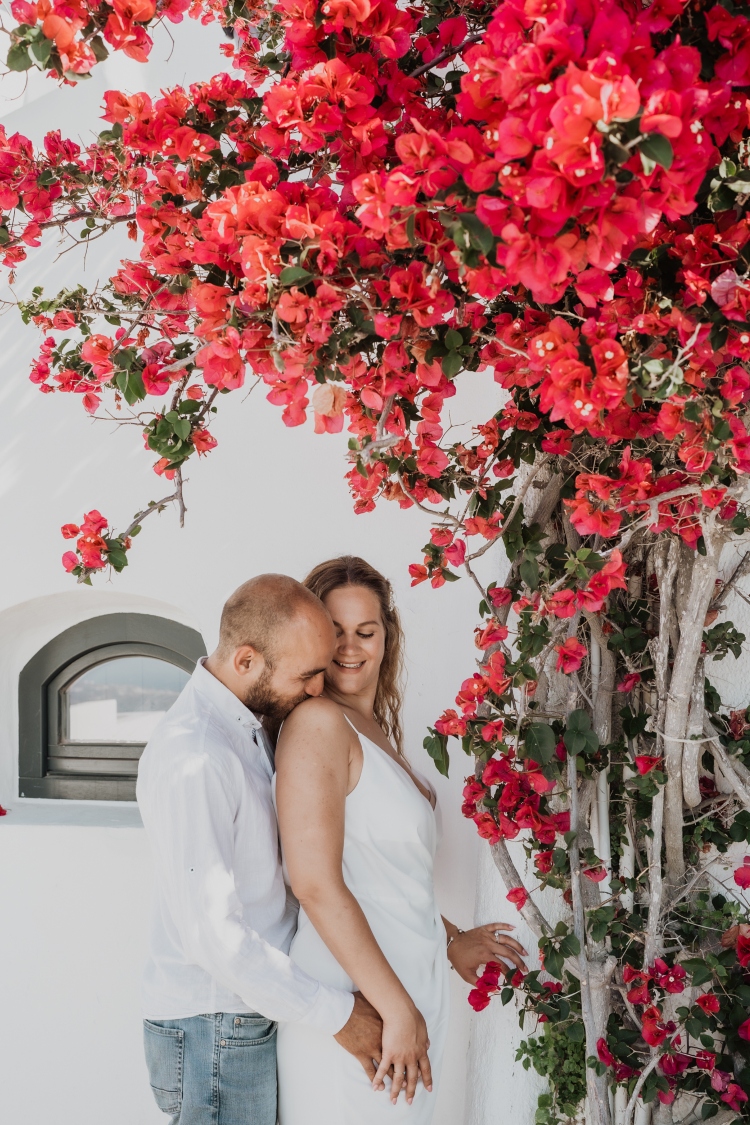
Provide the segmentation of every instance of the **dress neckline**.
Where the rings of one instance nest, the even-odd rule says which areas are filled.
[[[342,708],[342,714],[354,731],[358,738],[365,740],[394,765],[397,769],[401,771],[409,782],[417,792],[428,804],[434,814],[436,810],[437,798],[437,794],[428,786],[430,793],[434,795],[435,801],[434,805],[432,799],[425,794],[417,783],[414,776],[394,758],[371,738],[358,730],[354,724],[345,713]]]

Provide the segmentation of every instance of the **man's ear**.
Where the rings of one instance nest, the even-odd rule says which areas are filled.
[[[240,677],[244,677],[257,674],[262,671],[265,664],[264,659],[257,649],[250,645],[244,645],[237,648],[233,654],[232,663],[234,672]]]

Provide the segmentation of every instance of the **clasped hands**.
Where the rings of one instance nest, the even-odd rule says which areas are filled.
[[[390,1098],[394,1105],[403,1089],[408,1104],[412,1103],[420,1075],[426,1090],[432,1091],[432,1075],[428,1056],[429,1042],[426,1025],[421,1013],[414,1006],[385,1021],[360,992],[355,992],[353,1009],[349,1021],[335,1036],[336,1041],[358,1059],[375,1090],[385,1090],[385,1077],[391,1077]],[[453,926],[448,951],[449,963],[468,984],[475,984],[481,967],[491,960],[499,961],[510,973],[511,965],[524,972],[526,967],[522,959],[526,952],[521,945],[506,933],[514,928],[504,923],[492,923],[461,933]]]

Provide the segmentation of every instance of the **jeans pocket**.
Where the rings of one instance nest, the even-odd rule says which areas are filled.
[[[158,1023],[144,1020],[144,1047],[152,1093],[159,1108],[166,1113],[175,1114],[180,1111],[182,1100],[182,1081],[184,1038],[184,1030],[163,1026]]]
[[[233,1033],[232,1038],[224,1041],[227,1047],[258,1046],[267,1043],[276,1035],[277,1027],[276,1023],[259,1014],[237,1016],[233,1017]]]

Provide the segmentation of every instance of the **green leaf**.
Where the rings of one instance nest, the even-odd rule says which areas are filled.
[[[527,756],[541,765],[549,764],[553,757],[557,739],[551,727],[545,723],[532,723],[527,729],[525,739],[525,752]]]
[[[29,55],[26,43],[16,43],[11,46],[8,52],[6,63],[10,71],[23,71],[27,70],[33,65],[33,61]]]
[[[463,345],[463,338],[461,333],[451,328],[445,333],[444,342],[447,348],[451,350],[455,350]]]
[[[469,235],[472,245],[486,255],[490,253],[494,247],[495,238],[490,229],[472,212],[463,212],[456,216]]]
[[[91,39],[89,44],[95,57],[97,62],[104,62],[109,56],[109,52],[101,37],[98,35]]]
[[[312,279],[314,275],[310,271],[298,266],[285,267],[281,272],[279,279],[282,285],[287,286],[305,284]]]
[[[146,393],[140,371],[129,371],[124,369],[117,372],[114,380],[125,398],[128,405],[132,405],[146,397]]]
[[[587,746],[587,740],[585,734],[573,730],[569,730],[564,733],[563,739],[566,747],[571,755],[577,755],[583,752]]]
[[[560,949],[563,954],[567,956],[577,956],[580,952],[580,943],[577,937],[573,933],[569,933],[560,944]]]
[[[567,1030],[567,1036],[570,1041],[578,1043],[582,1043],[585,1038],[585,1029],[582,1022],[575,1022]]]
[[[715,1116],[718,1114],[718,1107],[716,1103],[712,1102],[705,1102],[701,1108],[701,1119],[706,1120]]]
[[[447,777],[449,768],[449,756],[447,748],[447,736],[438,734],[430,728],[431,734],[423,739],[423,747],[434,761],[438,772]]]
[[[462,369],[464,364],[463,358],[457,352],[453,351],[444,357],[441,364],[443,372],[447,378],[452,378],[458,374]]]
[[[699,958],[691,958],[681,962],[682,966],[691,974],[691,983],[695,986],[699,986],[711,980],[713,975],[711,967],[703,960]]]
[[[173,425],[175,433],[182,441],[186,441],[190,434],[191,427],[189,419],[178,419]]]
[[[673,164],[674,155],[671,143],[668,138],[659,133],[650,133],[645,135],[638,145],[639,151],[656,164],[662,166],[665,170],[669,170]]]
[[[532,556],[525,554],[524,558],[520,565],[520,575],[525,584],[533,591],[537,588],[539,580],[539,567],[536,559]]]
[[[579,732],[583,733],[591,729],[591,722],[589,714],[584,709],[575,709],[568,717],[566,725],[568,730]]]
[[[31,43],[30,48],[32,54],[43,69],[49,60],[53,44],[51,39],[41,38],[43,39]]]
[[[562,954],[559,950],[552,948],[545,951],[544,960],[544,968],[548,974],[558,980],[562,980],[564,962],[564,958]]]

